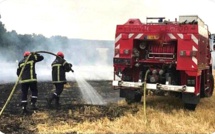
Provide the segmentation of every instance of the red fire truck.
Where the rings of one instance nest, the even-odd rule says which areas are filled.
[[[173,21],[165,20],[165,17],[147,17],[145,23],[143,23],[138,19],[130,19],[124,24],[116,26],[115,41],[115,51],[113,60],[114,66],[114,79],[112,84],[115,89],[120,89],[120,97],[123,97],[129,103],[136,102],[140,102],[143,94],[143,85],[145,85],[147,92],[151,92],[155,95],[175,95],[181,98],[186,109],[194,110],[199,102],[200,98],[212,96],[214,87],[214,81],[212,73],[212,59],[211,52],[213,47],[211,43],[212,37],[206,24],[197,16],[179,16],[179,21],[177,18]]]

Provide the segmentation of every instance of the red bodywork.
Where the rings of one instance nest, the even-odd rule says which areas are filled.
[[[171,21],[164,21],[164,18],[149,18],[152,19],[158,19],[160,22],[152,23],[143,23],[138,19],[129,19],[124,25],[117,25],[115,37],[115,52],[113,61],[114,63],[114,81],[123,81],[132,83],[143,82],[146,70],[150,70],[151,73],[147,77],[147,83],[149,88],[154,89],[153,83],[154,84],[172,85],[167,89],[171,89],[168,91],[173,91],[173,87],[176,92],[182,92],[182,90],[175,90],[177,86],[184,85],[191,88],[189,92],[195,94],[196,96],[200,95],[201,89],[204,90],[211,85],[211,81],[209,79],[209,74],[212,74],[211,56],[210,49],[210,42],[209,37],[210,33],[202,20],[196,16],[180,16],[179,21],[169,22]],[[115,88],[126,89],[137,89],[131,86],[126,87],[114,85]],[[149,86],[152,84],[153,88]]]

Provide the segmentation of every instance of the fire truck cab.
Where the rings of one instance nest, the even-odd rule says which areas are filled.
[[[147,17],[145,23],[143,23],[138,19],[130,19],[124,24],[116,26],[115,41],[115,49],[113,60],[114,72],[113,87],[120,90],[120,97],[125,98],[128,103],[136,102],[140,102],[143,94],[143,85],[146,85],[146,90],[151,92],[155,95],[170,95],[179,96],[182,100],[186,109],[194,110],[202,97],[208,97],[212,96],[214,87],[214,81],[212,73],[212,59],[211,52],[213,48],[214,39],[209,31],[208,27],[196,14],[191,16],[179,16],[179,22],[177,18],[173,21],[165,20],[165,17]]]

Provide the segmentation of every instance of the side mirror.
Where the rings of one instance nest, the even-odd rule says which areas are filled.
[[[211,34],[209,34],[209,39],[212,39]]]

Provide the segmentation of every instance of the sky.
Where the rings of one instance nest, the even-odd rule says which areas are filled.
[[[19,34],[42,34],[47,37],[50,37],[56,35],[66,36],[70,38],[90,39],[103,40],[114,40],[115,33],[115,29],[117,24],[123,24],[130,18],[138,18],[144,23],[147,17],[164,17],[173,21],[181,15],[198,15],[209,27],[210,32],[215,34],[215,20],[214,16],[215,8],[215,0],[145,0],[0,0],[0,9],[1,21],[5,24],[5,28],[9,31],[14,30]]]

